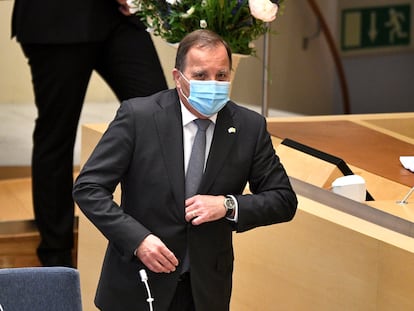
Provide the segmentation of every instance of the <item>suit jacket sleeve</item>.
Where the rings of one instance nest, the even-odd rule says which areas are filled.
[[[102,137],[100,141],[83,168],[75,183],[73,192],[74,198],[83,212],[96,226],[118,251],[120,255],[126,259],[132,259],[134,251],[139,244],[150,232],[147,228],[127,213],[113,201],[113,193],[128,169],[133,152],[135,135],[135,126],[131,111],[128,105],[122,104],[117,113],[116,117]]]
[[[237,145],[247,146],[251,153],[249,161],[247,176],[249,188],[251,193],[236,195],[239,207],[238,221],[236,225],[236,231],[241,232],[260,226],[289,221],[294,217],[297,206],[297,199],[295,193],[292,188],[287,174],[279,158],[275,152],[270,136],[267,130],[266,119],[256,113],[246,114],[242,112],[236,115],[234,119],[247,127],[245,130],[249,132],[249,136],[245,137],[241,135],[242,142]]]

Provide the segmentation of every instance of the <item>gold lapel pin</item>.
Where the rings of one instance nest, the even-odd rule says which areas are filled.
[[[235,127],[232,127],[228,128],[228,133],[233,134],[231,133],[236,133],[236,128]]]

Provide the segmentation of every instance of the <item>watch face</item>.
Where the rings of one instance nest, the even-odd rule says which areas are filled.
[[[226,217],[228,217],[233,214],[233,212],[235,208],[235,203],[233,198],[231,197],[227,197],[225,200],[224,204],[226,208]]]
[[[229,197],[230,198],[226,198],[225,204],[226,202],[226,207],[229,209],[234,209],[235,205],[233,198]]]

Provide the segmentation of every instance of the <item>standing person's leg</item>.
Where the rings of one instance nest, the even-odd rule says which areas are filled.
[[[39,259],[44,266],[73,266],[71,252],[73,248],[74,205],[72,197],[73,177],[73,152],[76,136],[77,127],[87,87],[95,60],[94,53],[96,46],[87,44],[77,45],[32,45],[21,45],[30,64],[35,97],[35,102],[38,113],[33,134],[32,173],[32,185],[35,219],[41,236],[41,240],[37,252]]]
[[[150,95],[164,89],[168,88],[158,55],[149,33],[133,24],[127,23],[123,23],[117,28],[106,41],[103,49],[96,69],[103,78],[112,89],[120,101],[134,97]]]

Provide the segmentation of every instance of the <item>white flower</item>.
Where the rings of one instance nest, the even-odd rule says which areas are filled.
[[[195,8],[193,5],[191,8],[186,11],[186,13],[182,14],[181,15],[182,18],[187,18],[195,12]]]
[[[254,17],[261,20],[265,22],[269,22],[273,21],[276,17],[277,12],[278,10],[278,6],[274,3],[269,0],[249,0],[249,5],[251,13]]]
[[[154,28],[147,27],[146,30],[148,33],[153,33],[154,32]]]
[[[176,5],[174,4],[180,3],[180,0],[167,0],[165,1],[171,5]]]
[[[207,21],[203,19],[204,20],[200,20],[200,28],[204,28],[203,29],[207,28],[208,24],[207,26]]]

